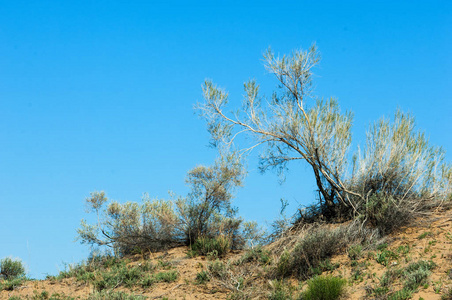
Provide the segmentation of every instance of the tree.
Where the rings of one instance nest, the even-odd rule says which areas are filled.
[[[204,102],[197,105],[201,115],[206,118],[213,145],[222,149],[232,148],[237,137],[245,133],[251,136],[253,143],[246,147],[241,147],[240,151],[244,154],[259,146],[264,148],[260,160],[261,172],[273,168],[282,173],[288,167],[288,163],[295,160],[305,161],[311,168],[316,182],[318,193],[318,203],[312,207],[314,216],[320,216],[327,219],[348,218],[366,213],[365,203],[367,203],[372,189],[370,182],[375,182],[375,178],[386,178],[392,172],[399,175],[389,186],[388,181],[381,182],[380,190],[390,195],[402,192],[393,185],[407,187],[404,197],[417,193],[424,198],[429,198],[428,192],[440,197],[450,194],[451,166],[444,163],[444,156],[442,151],[428,145],[427,141],[423,136],[416,133],[411,120],[403,116],[397,119],[393,137],[380,134],[390,125],[383,122],[370,131],[367,150],[358,160],[354,159],[355,167],[351,176],[347,176],[351,168],[348,160],[351,141],[351,130],[353,117],[350,112],[342,113],[336,100],[331,98],[324,100],[312,95],[312,70],[318,63],[321,58],[314,44],[308,51],[301,50],[295,51],[289,56],[278,57],[269,49],[264,55],[265,68],[276,77],[279,84],[271,99],[267,100],[259,94],[259,85],[253,80],[244,83],[245,94],[241,110],[234,113],[227,113],[225,110],[229,100],[228,93],[214,85],[210,80],[206,80],[203,86]],[[421,177],[424,183],[441,181],[441,191],[433,192],[427,185],[419,190],[415,188],[419,183]],[[364,176],[368,168],[379,171],[368,177]],[[404,176],[396,166],[403,162]],[[407,138],[397,139],[404,130]],[[400,145],[404,145],[403,151],[394,152]],[[386,162],[390,167],[381,169]],[[442,172],[432,172],[441,168]],[[408,157],[412,159],[412,163],[407,161]]]
[[[316,181],[323,215],[327,217],[337,216],[337,209],[348,208],[354,210],[350,195],[360,196],[349,189],[343,181],[347,166],[347,154],[351,141],[352,113],[341,113],[337,101],[332,98],[325,100],[312,97],[312,68],[318,64],[320,57],[314,44],[308,51],[296,51],[290,56],[276,57],[270,49],[264,55],[265,66],[268,71],[275,75],[280,84],[278,92],[273,93],[271,101],[265,103],[259,93],[259,87],[254,80],[244,84],[245,96],[242,106],[242,112],[230,116],[225,113],[224,108],[228,101],[228,94],[216,86],[210,81],[206,81],[203,86],[203,93],[206,101],[198,106],[208,123],[208,129],[212,136],[214,145],[231,146],[237,136],[243,133],[249,133],[255,142],[250,148],[244,149],[244,153],[262,144],[265,148],[259,164],[262,171],[275,167],[281,174],[287,167],[287,163],[294,160],[304,160],[310,165]]]
[[[185,230],[186,240],[188,244],[192,244],[200,237],[212,239],[220,235],[226,237],[230,240],[232,248],[240,248],[244,246],[247,236],[240,230],[248,228],[251,224],[245,222],[240,218],[236,218],[237,209],[232,206],[231,202],[234,190],[241,186],[245,171],[239,157],[234,152],[222,153],[212,166],[198,166],[189,171],[185,182],[190,186],[190,192],[185,200],[178,202],[178,207]]]

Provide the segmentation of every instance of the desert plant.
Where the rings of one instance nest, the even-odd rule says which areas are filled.
[[[287,282],[280,280],[274,280],[270,282],[271,293],[268,297],[269,300],[289,300],[293,299],[292,296],[293,289],[289,286]]]
[[[300,295],[300,300],[335,300],[340,298],[345,292],[346,280],[341,278],[329,276],[316,276],[308,281],[308,285],[307,290]]]
[[[362,249],[363,249],[362,245],[358,244],[356,244],[351,246],[350,246],[348,250],[348,255],[351,260],[356,260],[360,258],[361,258],[362,254]]]
[[[404,288],[404,289],[398,291],[388,296],[387,300],[407,300],[412,298],[413,291]]]
[[[197,274],[195,280],[197,284],[203,284],[210,280],[210,277],[208,272],[206,271],[202,271],[198,273]]]
[[[264,249],[260,246],[253,248],[247,250],[240,259],[237,260],[236,264],[239,265],[250,262],[256,261],[264,265],[269,264],[271,260],[270,251]]]
[[[213,238],[203,237],[199,237],[191,247],[191,249],[199,255],[210,255],[214,257],[220,257],[227,253],[230,247],[230,242],[228,238],[224,236],[220,236]]]
[[[6,280],[2,282],[0,282],[0,291],[3,290],[11,291],[20,286],[25,282],[25,278],[23,277],[17,277],[19,278],[15,278],[8,280]]]
[[[96,292],[92,294],[90,294],[87,300],[142,300],[147,299],[147,297],[139,295],[134,295],[125,293],[125,292],[106,291],[102,291],[100,292]]]
[[[226,272],[227,267],[226,266],[224,263],[219,260],[217,260],[213,262],[208,264],[208,270],[210,274],[214,277],[221,279],[225,278],[227,273]]]
[[[442,202],[448,200],[452,186],[452,168],[450,164],[445,162],[445,153],[443,149],[429,145],[428,139],[425,134],[416,129],[415,118],[398,110],[395,114],[392,122],[383,118],[372,125],[368,131],[366,147],[356,155],[356,161],[352,178],[348,181],[349,187],[363,197],[354,197],[353,201],[358,211],[372,224],[380,228],[383,233],[387,233],[407,223],[418,213]]]
[[[294,274],[301,278],[307,278],[318,272],[317,269],[321,263],[333,255],[338,253],[346,247],[348,242],[345,232],[341,228],[334,230],[329,230],[325,228],[320,227],[314,228],[301,239],[292,251],[288,260],[281,257],[277,267],[277,276],[286,276]]]
[[[212,166],[197,166],[188,173],[186,181],[190,187],[190,191],[186,199],[177,201],[178,209],[185,236],[186,243],[190,245],[199,242],[198,239],[207,239],[220,241],[223,237],[225,244],[228,239],[228,248],[237,249],[242,248],[251,240],[257,238],[258,229],[255,223],[251,222],[244,222],[243,219],[236,217],[237,213],[237,209],[231,206],[231,201],[234,190],[241,185],[245,171],[242,164],[241,158],[235,152],[223,152]]]
[[[0,275],[1,275],[7,280],[15,279],[21,277],[25,276],[25,268],[21,260],[17,259],[13,259],[8,257],[5,258],[0,260]]]
[[[232,193],[236,187],[240,186],[244,173],[240,158],[234,153],[223,153],[213,166],[197,166],[189,172],[186,180],[191,189],[187,197],[168,200],[151,200],[146,193],[141,203],[129,202],[122,204],[118,202],[111,202],[106,205],[108,200],[104,192],[93,192],[86,200],[88,212],[96,212],[98,223],[92,226],[82,219],[81,226],[78,230],[78,238],[81,242],[94,246],[109,246],[119,255],[142,253],[150,250],[154,251],[183,244],[192,245],[199,238],[206,238],[213,239],[219,236],[227,237],[229,243],[228,248],[238,249],[243,247],[250,241],[259,239],[259,230],[255,222],[245,222],[240,218],[236,217],[237,210],[231,206]]]
[[[207,122],[213,145],[218,146],[221,152],[224,148],[235,147],[236,137],[242,133],[251,136],[252,144],[239,148],[243,154],[258,146],[264,147],[260,162],[261,171],[276,168],[282,175],[290,161],[303,160],[311,167],[317,187],[318,197],[316,203],[305,210],[299,210],[298,222],[307,222],[320,219],[333,220],[359,216],[386,234],[409,221],[417,213],[450,198],[452,190],[452,166],[445,162],[445,154],[441,148],[430,146],[426,135],[416,129],[414,118],[397,110],[392,123],[383,119],[371,126],[368,132],[366,146],[358,150],[350,164],[347,159],[351,138],[352,113],[341,113],[336,99],[309,101],[316,98],[312,94],[312,70],[319,62],[319,54],[314,44],[308,51],[294,51],[292,55],[277,57],[270,49],[264,54],[265,68],[276,77],[280,89],[274,93],[271,101],[261,101],[266,98],[259,94],[259,86],[254,80],[244,84],[245,93],[242,109],[230,114],[225,110],[229,100],[228,93],[208,80],[203,85],[204,102],[198,105],[198,110]]]
[[[441,300],[452,300],[452,287],[451,287],[441,296]]]
[[[164,272],[160,272],[154,275],[155,281],[158,282],[172,282],[177,280],[178,276],[178,272],[174,270],[172,271]]]
[[[147,194],[144,195],[142,203],[130,202],[123,204],[116,202],[112,202],[104,209],[104,205],[108,200],[104,192],[93,192],[90,197],[86,199],[88,211],[93,211],[97,214],[98,222],[96,225],[89,225],[82,219],[81,226],[78,230],[78,238],[82,243],[86,243],[90,245],[105,246],[113,248],[117,254],[125,255],[141,249],[148,250],[155,250],[160,249],[183,242],[178,227],[178,219],[172,202],[167,200],[151,200]]]
[[[430,270],[434,268],[435,264],[432,262],[423,261],[419,261],[409,264],[406,268],[404,274],[405,279],[404,288],[411,291],[415,291],[420,285],[424,284],[429,276],[430,276],[431,272]]]

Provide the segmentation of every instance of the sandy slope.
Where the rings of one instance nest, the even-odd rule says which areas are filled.
[[[411,299],[440,299],[443,292],[452,287],[452,211],[448,210],[417,220],[415,225],[402,229],[398,232],[388,237],[387,241],[389,245],[387,249],[396,252],[402,246],[409,246],[409,252],[396,259],[391,260],[387,266],[378,263],[375,259],[376,250],[363,253],[361,258],[355,262],[354,268],[350,259],[346,254],[332,258],[332,263],[339,263],[338,268],[328,273],[338,276],[342,276],[348,280],[347,294],[346,299],[363,299],[366,295],[366,289],[378,285],[383,274],[389,269],[405,266],[411,262],[422,260],[431,260],[437,265],[429,279],[429,284],[424,286]],[[187,258],[187,247],[179,247],[166,252],[150,253],[146,260],[156,265],[162,262],[168,263],[172,269],[177,270],[179,276],[177,282],[167,283],[157,283],[148,288],[139,287],[128,289],[121,287],[115,290],[124,291],[131,294],[147,296],[151,299],[160,299],[165,297],[171,299],[227,299],[235,289],[235,282],[224,282],[220,280],[212,280],[205,284],[195,284],[196,274],[206,269],[209,262],[205,257]],[[49,295],[56,294],[70,296],[75,298],[84,299],[93,291],[93,287],[70,278],[59,281],[44,280],[40,281],[29,281],[13,291],[0,291],[0,299],[8,299],[13,296],[19,296],[23,299],[30,299],[46,290]],[[230,272],[240,272],[240,276],[245,277],[248,288],[247,294],[252,298],[266,298],[270,292],[269,279],[265,278],[263,268],[259,267],[248,266],[230,270]],[[229,253],[222,261],[235,261],[242,256],[242,252]],[[132,258],[131,265],[143,263],[141,255]],[[402,288],[402,282],[396,282],[391,288],[392,292]],[[288,281],[296,289],[303,285],[294,279]],[[352,277],[357,271],[356,263],[360,265],[361,275],[358,279]]]

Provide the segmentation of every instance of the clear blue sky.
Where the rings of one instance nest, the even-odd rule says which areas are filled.
[[[209,138],[203,121],[194,114],[193,104],[202,99],[201,85],[205,78],[210,78],[230,92],[232,102],[241,100],[243,81],[256,78],[268,93],[277,85],[262,67],[262,54],[268,46],[283,54],[297,48],[306,48],[316,41],[323,58],[316,72],[316,95],[337,97],[342,108],[355,112],[354,142],[363,138],[367,124],[383,115],[389,115],[398,107],[415,115],[419,126],[430,135],[432,143],[452,151],[451,123],[452,107],[452,1],[283,1],[181,1],[0,1],[0,258],[12,256],[24,259],[32,277],[41,278],[46,274],[55,274],[67,263],[77,262],[89,255],[88,247],[73,242],[80,219],[85,218],[84,199],[93,190],[105,190],[110,198],[120,201],[139,201],[144,191],[155,197],[166,198],[168,189],[183,195],[188,191],[184,181],[186,172],[198,164],[211,164],[217,154],[207,146]],[[289,211],[293,212],[299,204],[309,204],[313,199],[313,182],[304,164],[292,165],[285,184],[280,186],[274,173],[259,175],[255,159],[249,163],[249,175],[234,202],[243,217],[263,222],[277,217],[281,196],[290,202]]]

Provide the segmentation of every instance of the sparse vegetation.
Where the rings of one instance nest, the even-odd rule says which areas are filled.
[[[341,278],[329,276],[316,276],[308,281],[308,285],[307,290],[300,295],[300,300],[335,300],[340,298],[345,292],[346,284],[346,280]]]
[[[170,200],[143,197],[142,202],[109,202],[104,192],[93,192],[86,200],[88,211],[96,213],[98,222],[92,225],[83,220],[78,231],[78,240],[91,246],[111,248],[112,254],[92,256],[79,264],[69,265],[56,276],[47,276],[53,284],[73,282],[94,292],[87,299],[146,299],[140,295],[129,294],[123,291],[150,291],[158,284],[172,283],[174,289],[184,284],[197,284],[196,290],[208,289],[211,294],[227,291],[229,299],[246,299],[267,297],[271,299],[334,300],[345,296],[347,283],[353,287],[366,286],[367,297],[373,299],[396,300],[411,299],[421,288],[443,294],[442,299],[452,299],[452,289],[442,282],[452,279],[451,271],[434,283],[429,279],[435,266],[433,261],[417,260],[423,257],[450,259],[450,253],[438,253],[440,230],[416,231],[414,236],[417,246],[407,239],[393,244],[397,237],[384,238],[420,214],[447,202],[452,204],[452,166],[445,162],[444,150],[430,145],[424,134],[416,129],[414,118],[400,111],[396,112],[392,121],[382,119],[369,128],[366,143],[354,156],[350,155],[352,116],[350,112],[342,113],[336,99],[318,100],[311,102],[312,70],[320,60],[315,45],[307,51],[296,51],[290,56],[277,57],[270,49],[264,57],[267,70],[276,76],[280,87],[268,103],[261,102],[258,85],[254,81],[246,82],[243,111],[230,116],[224,111],[229,95],[208,80],[203,86],[205,102],[197,106],[201,114],[207,120],[213,146],[219,149],[219,157],[212,166],[197,166],[188,172],[186,180],[190,192],[184,197],[172,196]],[[242,183],[245,175],[244,160],[249,150],[259,146],[265,147],[260,162],[260,170],[276,169],[282,176],[292,160],[304,160],[312,170],[317,189],[315,203],[299,209],[293,218],[285,217],[274,223],[275,232],[265,238],[256,223],[243,221],[232,204],[233,193]],[[5,258],[0,261],[0,290],[12,291],[25,281],[25,269],[21,261]],[[200,271],[188,277],[176,268],[182,260],[169,260],[167,250],[183,244],[188,257],[199,261],[195,268]],[[235,138],[243,133],[249,133],[253,142],[252,147],[236,147]],[[32,299],[73,299],[44,291],[36,291]],[[252,246],[238,256],[234,250],[246,248]],[[345,261],[336,262],[333,257],[340,254]],[[160,256],[153,257],[155,251],[162,251]],[[281,216],[287,203],[282,202]],[[452,241],[450,232],[443,235]],[[340,270],[350,266],[350,272]],[[152,265],[145,256],[153,259]],[[261,245],[265,240],[271,245]],[[142,257],[138,264],[136,256]]]
[[[13,259],[8,257],[7,258],[1,259],[0,262],[0,275],[4,277],[7,280],[15,279],[21,277],[25,276],[25,268],[21,260],[17,259]]]
[[[224,236],[219,236],[214,238],[203,237],[199,237],[191,247],[192,250],[199,255],[209,255],[215,258],[225,255],[230,248],[230,242],[228,238]]]
[[[138,295],[128,294],[124,292],[104,291],[103,291],[91,294],[87,300],[144,300],[148,298],[143,296]]]

